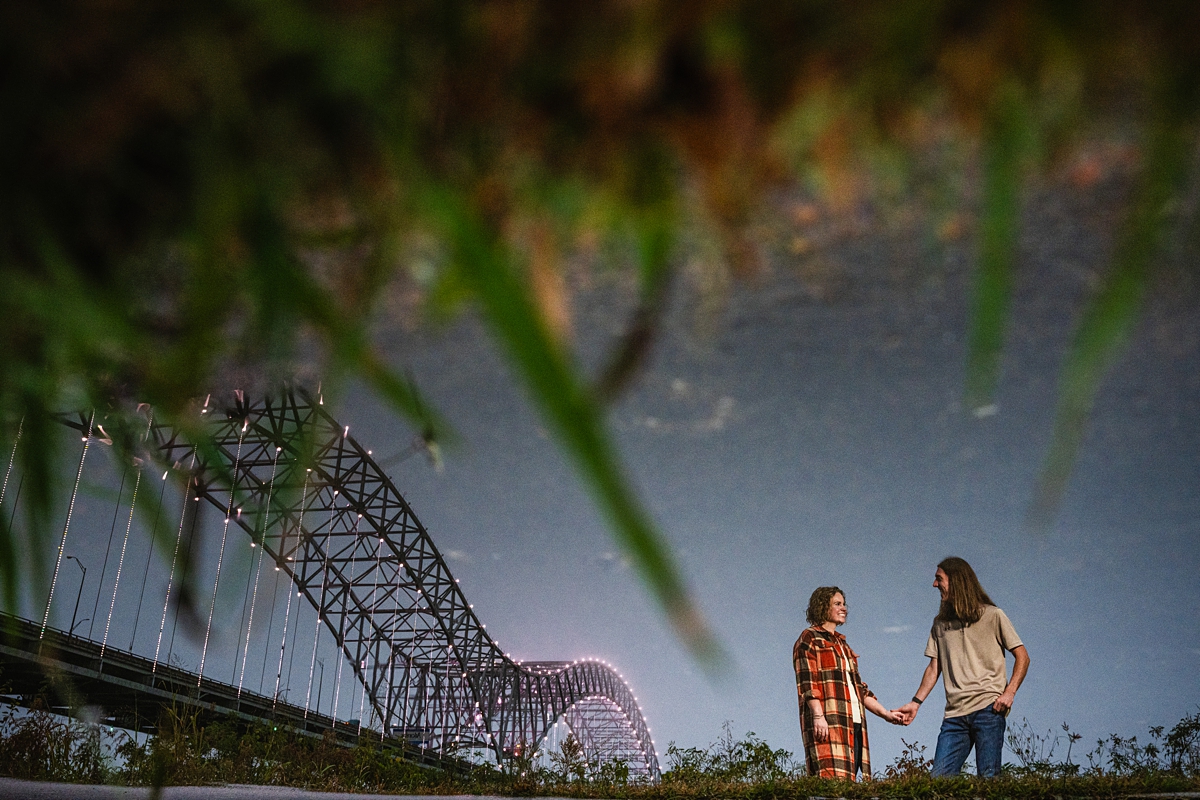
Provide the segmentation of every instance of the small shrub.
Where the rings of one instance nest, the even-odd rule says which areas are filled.
[[[628,762],[623,759],[611,759],[597,764],[592,771],[592,780],[602,786],[615,788],[629,786],[630,772]]]
[[[916,742],[909,742],[901,737],[903,748],[900,755],[884,769],[884,779],[888,780],[907,781],[919,778],[928,778],[932,765],[932,759],[926,758],[926,747]]]
[[[1071,761],[1071,754],[1074,744],[1081,739],[1081,735],[1072,732],[1066,722],[1062,722],[1062,734],[1056,734],[1049,729],[1044,736],[1035,731],[1027,720],[1023,718],[1020,726],[1010,727],[1006,733],[1005,742],[1009,749],[1018,759],[1020,763],[1017,767],[1006,767],[1011,775],[1033,775],[1047,777],[1059,777],[1077,775],[1081,766]],[[1054,752],[1065,741],[1068,747],[1064,761],[1054,762]]]
[[[100,726],[85,713],[83,719],[66,718],[47,710],[44,699],[38,698],[27,712],[8,705],[0,717],[0,776],[13,778],[99,784],[111,782],[114,777],[113,759],[115,747],[102,739]]]
[[[1200,777],[1200,710],[1195,713],[1186,716],[1167,733],[1164,742],[1167,770],[1175,774],[1193,778]]]
[[[795,777],[799,770],[792,753],[783,749],[774,750],[751,730],[742,740],[734,740],[731,723],[727,721],[723,726],[723,733],[719,740],[707,749],[691,748],[679,748],[672,742],[668,744],[667,755],[668,769],[662,780],[676,784],[709,781],[746,784],[771,783]]]
[[[558,771],[558,776],[564,783],[573,780],[582,782],[587,776],[589,765],[582,744],[574,734],[570,733],[560,744],[558,751],[550,753],[549,757],[552,764]]]

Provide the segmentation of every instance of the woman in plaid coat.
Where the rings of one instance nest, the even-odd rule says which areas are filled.
[[[901,724],[900,718],[881,704],[860,677],[857,656],[836,628],[846,621],[848,609],[843,592],[837,587],[819,587],[811,596],[806,616],[812,627],[804,630],[792,649],[800,708],[802,735],[809,775],[825,778],[854,780],[860,771],[865,779],[870,779],[871,771],[864,708],[894,724]]]

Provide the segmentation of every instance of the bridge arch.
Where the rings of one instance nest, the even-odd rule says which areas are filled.
[[[152,424],[150,438],[162,461],[190,467],[187,489],[189,499],[206,501],[252,538],[311,606],[365,691],[374,714],[387,734],[447,755],[484,747],[502,764],[523,746],[538,746],[556,721],[563,718],[596,757],[611,751],[628,764],[632,776],[656,779],[660,771],[651,735],[632,691],[612,668],[597,660],[518,663],[505,654],[483,627],[424,526],[369,452],[315,399],[297,390],[252,401],[238,394],[230,405],[207,404],[200,412],[214,447],[199,447],[180,430]]]

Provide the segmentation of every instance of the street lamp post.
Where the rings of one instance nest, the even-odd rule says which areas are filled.
[[[75,622],[83,586],[86,580],[86,575],[87,569],[78,558],[67,554],[66,558],[75,562],[82,572],[81,582],[77,594],[77,598],[72,617],[71,626],[69,630],[70,635],[74,635]]]

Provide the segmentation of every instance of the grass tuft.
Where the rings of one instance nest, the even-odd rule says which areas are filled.
[[[0,716],[0,776],[32,780],[139,786],[248,784],[293,787],[319,791],[412,794],[477,794],[644,800],[700,800],[719,797],[734,800],[799,800],[812,797],[891,798],[898,800],[1101,798],[1200,791],[1200,712],[1186,716],[1172,728],[1152,727],[1146,740],[1110,735],[1084,754],[1085,764],[1071,760],[1079,738],[1064,722],[1061,733],[1035,731],[1025,719],[1009,731],[1006,744],[1019,763],[1006,764],[1000,778],[983,779],[968,775],[931,779],[925,746],[904,740],[904,751],[873,780],[860,782],[832,781],[803,775],[805,767],[786,750],[772,748],[752,731],[737,740],[727,722],[719,739],[707,748],[667,747],[667,768],[660,783],[649,783],[631,778],[627,763],[592,759],[572,734],[552,753],[527,752],[498,771],[487,765],[466,765],[456,773],[419,766],[369,740],[351,748],[340,745],[331,737],[317,738],[231,718],[202,726],[195,716],[168,710],[157,735],[140,739],[92,721],[62,717],[37,702],[29,711],[10,707]],[[1065,743],[1066,751],[1060,761],[1054,756]]]

